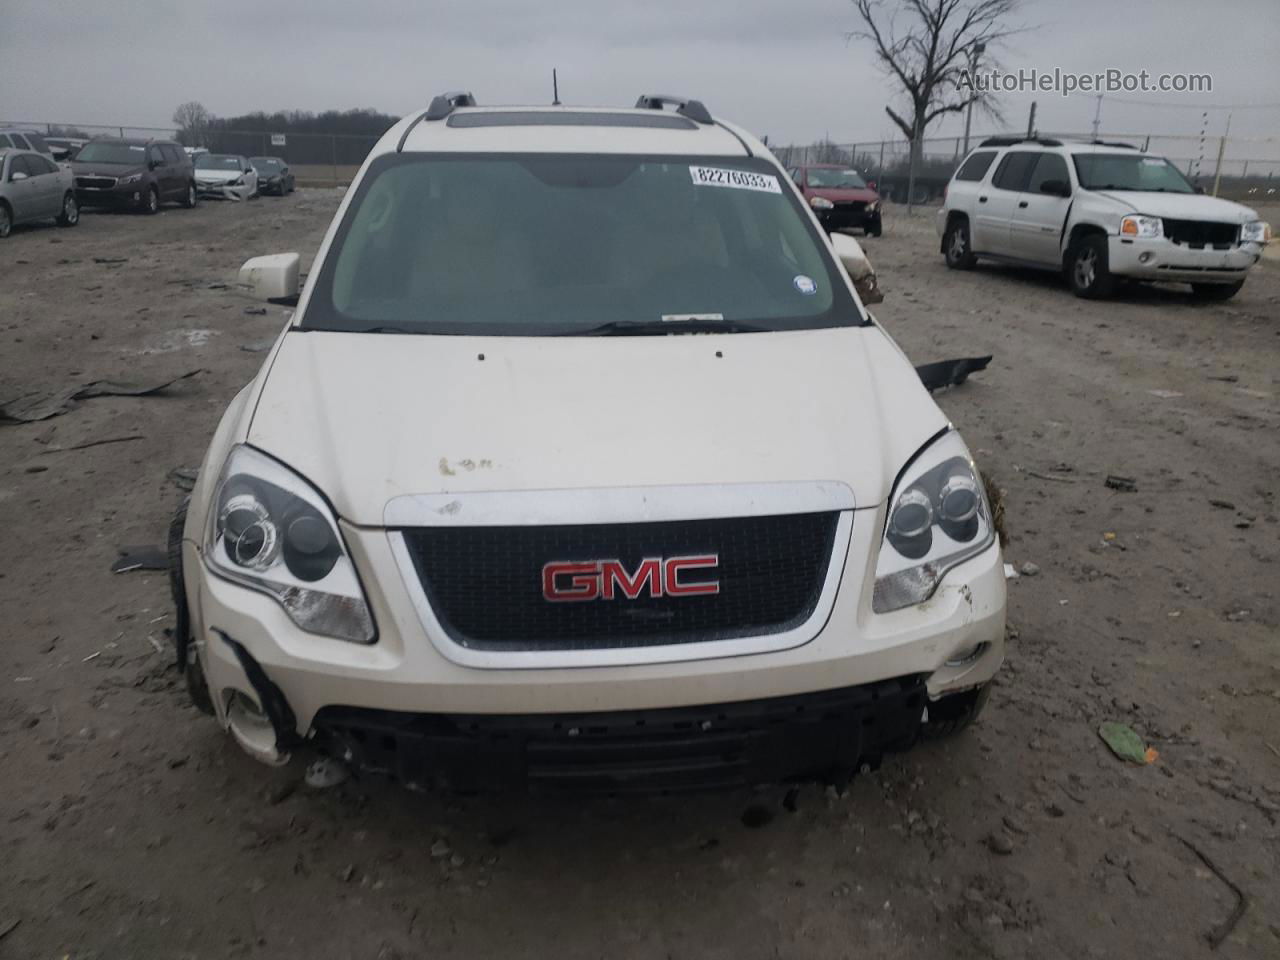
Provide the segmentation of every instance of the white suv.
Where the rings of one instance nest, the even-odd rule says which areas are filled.
[[[990,138],[968,155],[949,183],[937,225],[948,267],[968,270],[981,258],[1062,270],[1076,295],[1089,298],[1107,297],[1113,290],[1116,276],[1145,281],[1190,282],[1197,297],[1223,301],[1237,293],[1270,237],[1270,227],[1252,210],[1240,204],[1200,194],[1171,162],[1123,144],[1100,142],[1077,143],[1048,139]]]
[[[478,108],[469,94],[448,94],[389,130],[363,164],[323,240],[294,313],[256,377],[232,402],[214,436],[197,485],[171,530],[180,658],[194,695],[251,754],[274,764],[304,745],[361,768],[389,771],[411,785],[674,788],[848,774],[923,735],[953,731],[977,714],[1004,654],[1005,586],[1001,553],[981,479],[968,450],[890,337],[867,315],[841,262],[861,255],[851,237],[827,238],[785,172],[756,137],[712,117],[698,101],[643,97],[635,109]],[[296,290],[298,255],[280,254],[246,263],[245,281],[278,298]]]

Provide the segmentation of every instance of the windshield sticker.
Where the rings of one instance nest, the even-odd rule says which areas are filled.
[[[661,321],[674,323],[698,321],[723,321],[725,316],[721,313],[697,313],[695,314],[669,314],[661,316]]]
[[[806,275],[796,275],[793,280],[793,284],[797,290],[804,295],[814,295],[817,291],[817,284],[812,278]]]
[[[689,166],[694,185],[733,188],[780,194],[781,190],[778,180],[775,176],[734,169],[696,166]]]

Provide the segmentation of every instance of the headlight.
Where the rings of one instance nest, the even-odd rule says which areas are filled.
[[[233,186],[240,186],[244,185],[244,178],[240,177],[230,182],[228,185]]]
[[[120,178],[117,182],[122,185],[127,184],[136,183],[140,181],[143,175],[140,172]]]
[[[870,202],[867,207],[869,212],[878,212],[880,208],[880,200],[876,200]]]
[[[1247,223],[1242,226],[1240,236],[1241,242],[1266,243],[1271,240],[1272,234],[1270,225],[1266,222],[1258,220]]]
[[[1143,215],[1125,216],[1121,221],[1120,232],[1121,236],[1144,238],[1160,238],[1163,234],[1161,218]]]
[[[891,499],[889,515],[878,559],[873,598],[873,612],[883,614],[924,602],[932,596],[945,573],[953,566],[985,550],[995,538],[982,483],[968,451],[958,434],[950,430],[925,450],[905,471]]]
[[[331,510],[316,490],[281,464],[251,448],[239,445],[228,458],[216,488],[204,546],[204,556],[213,573],[276,598],[300,630],[357,643],[371,643],[375,637],[373,621],[353,565],[343,543]]]
[[[809,199],[810,206],[815,209],[830,209],[834,208],[834,203],[826,198],[815,196]]]

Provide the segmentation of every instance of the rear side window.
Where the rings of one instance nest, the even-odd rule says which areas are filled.
[[[165,162],[172,165],[180,165],[183,161],[183,156],[179,150],[173,146],[168,144],[163,144],[158,146],[164,157]]]
[[[1042,153],[1039,158],[1030,179],[1028,192],[1039,193],[1043,183],[1049,181],[1058,181],[1070,185],[1070,180],[1065,160],[1062,156],[1054,153]]]
[[[32,149],[42,153],[48,153],[49,149],[48,145],[40,135],[33,133],[29,133],[25,136],[31,145]]]
[[[993,186],[1003,190],[1024,191],[1030,179],[1032,169],[1041,154],[1040,152],[1019,151],[1006,154],[999,165],[993,178]]]
[[[21,134],[13,133],[9,135],[12,145],[20,149],[30,149],[30,145],[26,138]]]
[[[0,148],[12,147],[13,145],[8,135],[6,134],[0,134]]]
[[[977,151],[967,158],[956,173],[954,178],[958,181],[978,181],[982,180],[997,154],[993,151]]]
[[[27,156],[25,159],[27,163],[28,170],[33,176],[37,176],[56,172],[58,168],[53,163],[43,156]]]

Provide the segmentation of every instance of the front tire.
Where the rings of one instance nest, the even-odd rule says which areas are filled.
[[[976,258],[973,254],[968,222],[962,218],[954,218],[948,226],[944,237],[943,248],[947,266],[952,269],[963,270],[972,269],[976,262]]]
[[[1244,279],[1230,284],[1192,284],[1192,294],[1194,299],[1206,302],[1220,302],[1229,300],[1241,290],[1244,284]]]
[[[80,213],[78,203],[73,192],[68,191],[64,197],[62,212],[57,219],[58,225],[62,227],[72,227],[78,225]]]
[[[148,187],[142,202],[142,212],[147,215],[153,215],[158,212],[160,205],[159,193],[157,187],[153,185]]]
[[[9,237],[12,229],[13,221],[12,214],[8,206],[4,203],[0,203],[0,240]]]
[[[189,182],[183,204],[185,208],[190,209],[195,208],[198,203],[198,195],[196,185]]]
[[[874,237],[879,238],[882,234],[882,222],[880,218],[877,218],[866,227],[865,232],[868,237]]]
[[[940,739],[956,735],[973,723],[983,711],[989,698],[991,684],[989,682],[975,689],[944,697],[928,705],[928,719],[922,724],[921,733],[925,740]]]
[[[167,546],[170,586],[175,608],[174,640],[180,668],[185,675],[190,698],[198,709],[210,715],[216,714],[198,654],[191,644],[191,622],[185,591],[182,556],[183,533],[190,500],[189,495],[182,500],[171,520],[168,537]]]
[[[1087,299],[1102,299],[1110,296],[1114,291],[1115,279],[1110,272],[1107,240],[1105,236],[1094,234],[1081,238],[1071,250],[1067,259],[1068,282],[1076,296]]]

